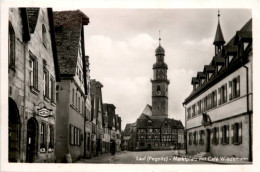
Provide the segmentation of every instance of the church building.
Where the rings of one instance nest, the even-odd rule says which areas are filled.
[[[164,48],[160,44],[160,38],[159,41],[159,46],[155,52],[156,58],[156,62],[153,66],[153,79],[151,80],[152,86],[152,106],[148,105],[145,108],[143,112],[137,120],[136,125],[136,150],[149,150],[172,149],[179,149],[184,147],[184,139],[177,139],[179,138],[183,138],[184,132],[184,128],[181,121],[176,120],[168,118],[168,86],[170,82],[167,78],[167,71],[168,67],[164,60],[165,52]]]

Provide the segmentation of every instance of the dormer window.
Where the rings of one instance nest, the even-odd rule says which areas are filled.
[[[43,23],[42,25],[42,42],[45,48],[47,48],[47,36],[46,29]]]

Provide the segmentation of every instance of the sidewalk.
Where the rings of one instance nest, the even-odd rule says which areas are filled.
[[[198,158],[193,156],[195,155],[183,154],[177,154],[177,152],[173,152],[173,156],[174,156],[182,157],[192,159],[199,161],[208,162],[218,164],[240,165],[249,165],[253,163],[248,161],[242,158],[228,157],[214,157],[210,156],[208,157],[204,157]]]

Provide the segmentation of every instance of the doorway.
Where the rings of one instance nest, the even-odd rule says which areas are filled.
[[[38,124],[35,118],[31,118],[28,120],[27,127],[27,138],[26,155],[26,162],[30,162],[28,163],[34,162],[36,157],[37,151],[37,134]]]
[[[148,144],[147,147],[148,151],[152,150],[151,149],[151,144]]]
[[[8,126],[8,131],[9,137],[8,148],[8,158],[9,162],[16,162],[19,160],[20,142],[20,137],[21,125],[19,112],[16,104],[13,99],[9,98],[9,107]]]
[[[206,152],[210,152],[210,133],[211,135],[210,129],[207,129],[206,132]]]

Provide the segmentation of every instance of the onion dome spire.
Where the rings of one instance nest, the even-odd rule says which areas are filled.
[[[157,55],[164,55],[165,54],[165,50],[164,49],[161,45],[161,41],[160,32],[159,30],[159,45],[156,50],[155,53]]]

